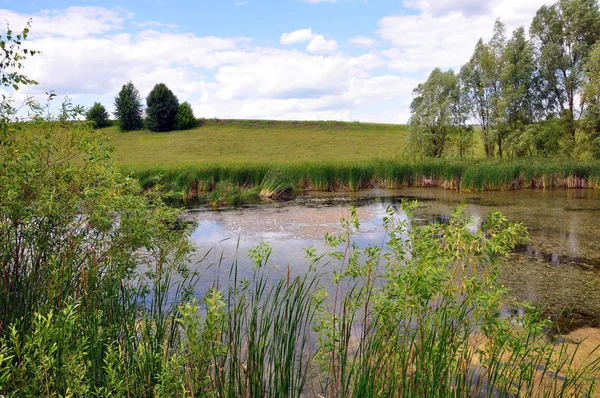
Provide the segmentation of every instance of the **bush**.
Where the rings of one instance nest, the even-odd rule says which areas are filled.
[[[175,122],[179,107],[179,103],[177,98],[170,89],[169,90],[165,84],[161,83],[155,86],[146,99],[147,105],[146,114],[147,112],[146,127],[152,131],[163,132],[173,130],[175,126]]]
[[[129,353],[137,351],[138,320],[144,319],[158,336],[169,336],[169,323],[163,320],[168,310],[165,296],[156,289],[169,293],[173,284],[164,275],[182,276],[177,281],[178,287],[192,272],[186,269],[187,254],[190,247],[186,229],[179,227],[178,210],[163,203],[158,192],[141,189],[138,182],[121,175],[114,161],[109,142],[86,123],[73,123],[79,115],[68,105],[63,107],[64,121],[46,121],[40,116],[26,124],[6,123],[0,125],[0,267],[3,272],[0,281],[0,396],[93,396],[89,391],[100,391],[97,396],[110,396],[98,382],[103,381],[119,394],[117,377],[129,369],[116,366],[127,361],[110,362],[111,351],[105,351],[119,341],[117,352],[129,361]],[[135,359],[141,369],[152,375],[160,373],[155,360],[162,351],[162,340],[157,336],[159,343]],[[139,371],[129,379],[141,386],[131,396],[149,396],[142,391],[150,391],[142,381],[151,378]]]
[[[183,130],[190,129],[197,126],[198,122],[194,115],[193,110],[191,106],[188,102],[184,102],[180,104],[177,112],[175,124],[175,128],[178,130]]]
[[[115,115],[119,123],[121,130],[126,131],[136,130],[142,128],[142,106],[139,92],[132,82],[129,82],[124,85],[119,93],[115,98]]]
[[[101,104],[96,102],[86,113],[86,119],[91,123],[93,127],[97,129],[109,126],[110,124],[108,112],[107,112],[105,107]]]

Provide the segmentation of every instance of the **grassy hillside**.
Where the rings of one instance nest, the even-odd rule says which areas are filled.
[[[110,127],[104,130],[114,145],[119,163],[124,166],[172,166],[210,163],[214,164],[267,163],[286,163],[360,161],[397,158],[404,152],[407,130],[406,126],[400,125],[362,123],[326,122],[263,121],[250,120],[205,120],[201,127],[190,130],[165,133],[154,133],[144,130],[124,133],[119,131],[117,127]]]

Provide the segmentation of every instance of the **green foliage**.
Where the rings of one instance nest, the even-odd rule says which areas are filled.
[[[401,396],[515,395],[539,388],[554,396],[572,396],[592,389],[591,375],[598,370],[598,359],[579,369],[571,368],[567,351],[558,354],[542,333],[546,324],[536,312],[512,320],[502,317],[498,308],[514,305],[497,279],[495,261],[526,235],[523,226],[510,223],[494,212],[473,232],[473,223],[459,209],[448,223],[408,228],[406,221],[389,209],[383,221],[389,237],[387,248],[360,247],[352,241],[352,231],[361,226],[354,210],[342,223],[346,233],[326,236],[331,252],[320,254],[307,248],[308,271],[297,277],[276,277],[270,260],[271,246],[262,244],[247,254],[255,265],[250,279],[238,279],[237,261],[231,266],[230,286],[210,289],[200,303],[191,298],[192,288],[184,280],[198,278],[185,267],[189,246],[185,230],[178,228],[177,211],[164,206],[155,192],[142,192],[134,180],[123,178],[114,167],[104,140],[80,123],[40,123],[4,138],[0,182],[8,188],[0,194],[2,214],[1,253],[9,284],[1,284],[0,378],[2,393],[30,396],[285,396],[300,397],[308,393],[332,396]],[[281,181],[285,171],[270,172],[265,168],[249,174],[248,170],[219,170],[217,175],[241,181]],[[332,170],[315,165],[310,174],[321,184],[332,181]],[[449,163],[433,162],[423,165],[429,175],[445,177]],[[414,178],[414,168],[389,170],[389,177],[405,181]],[[345,178],[361,181],[372,169],[345,170]],[[334,263],[337,271],[328,274],[320,267]],[[513,178],[516,168],[507,168],[505,178]],[[402,211],[409,214],[415,207],[404,203]],[[454,165],[453,172],[467,172]],[[327,276],[332,282],[320,283]]]
[[[600,43],[597,43],[592,49],[586,64],[587,79],[583,91],[583,100],[586,102],[587,106],[581,121],[581,127],[586,134],[589,140],[592,154],[595,158],[600,159]]]
[[[142,126],[142,104],[139,92],[132,82],[128,82],[123,86],[121,90],[115,98],[115,115],[118,121],[120,129],[123,131],[130,131],[140,129]]]
[[[38,83],[19,72],[24,68],[23,62],[27,57],[34,56],[39,51],[23,48],[23,42],[27,39],[31,25],[31,19],[21,32],[13,32],[7,22],[5,34],[0,34],[0,48],[2,51],[2,57],[0,61],[0,84],[5,87],[11,87],[17,91],[21,85],[27,85],[36,84]]]
[[[529,188],[595,188],[600,186],[600,163],[562,160],[531,159],[498,161],[488,160],[427,159],[417,162],[398,160],[384,160],[356,163],[352,162],[288,164],[282,163],[256,164],[208,164],[173,167],[149,166],[125,167],[123,171],[139,180],[143,187],[150,188],[158,184],[175,193],[179,199],[183,193],[186,199],[197,198],[202,202],[214,204],[238,204],[257,201],[261,192],[264,197],[286,195],[305,190],[330,191],[355,191],[375,186],[393,189],[404,187],[441,187],[454,190],[469,191],[503,190]],[[533,125],[544,129],[539,131],[529,131],[527,137],[532,141],[525,147],[536,148],[540,157],[550,156],[560,144],[556,136],[565,130],[555,121],[550,120],[546,123]]]
[[[147,106],[146,111],[146,126],[150,131],[163,132],[174,130],[176,123],[176,119],[179,108],[179,103],[177,97],[169,90],[165,84],[161,83],[155,86],[146,99]],[[184,115],[189,118],[189,114]]]
[[[26,25],[22,32],[18,33],[12,31],[7,23],[6,34],[0,34],[0,48],[2,51],[2,56],[0,60],[0,86],[7,87],[17,90],[24,85],[34,85],[38,83],[22,74],[21,71],[24,66],[23,62],[27,58],[36,55],[39,51],[23,48],[23,42],[27,39],[31,25],[31,19]],[[1,96],[0,109],[0,123],[5,123],[9,121],[15,121],[17,110],[13,105],[13,98],[3,93]],[[28,96],[26,103],[31,104],[35,102]]]
[[[38,112],[29,123],[3,123],[0,132],[0,392],[1,396],[121,397],[299,397],[308,395],[336,397],[433,396],[591,396],[600,366],[600,359],[591,359],[577,369],[565,343],[557,349],[543,334],[550,324],[526,304],[514,303],[497,280],[496,261],[526,237],[525,228],[493,212],[480,225],[457,208],[448,223],[409,227],[407,220],[416,205],[403,202],[400,215],[389,208],[382,222],[388,238],[385,248],[358,245],[351,236],[361,226],[354,208],[341,223],[344,233],[325,236],[331,251],[318,254],[314,248],[306,249],[308,271],[296,277],[289,268],[284,276],[270,261],[272,249],[266,242],[247,252],[254,265],[251,277],[240,279],[236,261],[231,265],[229,285],[215,284],[199,302],[192,298],[197,274],[188,269],[189,231],[179,219],[179,211],[165,205],[159,190],[143,190],[136,180],[122,176],[114,161],[108,140],[78,120],[82,110],[66,101],[57,117],[44,118],[37,104],[31,111]],[[519,178],[523,170],[531,180],[537,167],[552,175],[575,175],[585,179],[600,175],[599,164],[566,166],[499,163],[476,165],[429,160],[418,165],[384,162],[361,165],[312,164],[272,170],[267,166],[178,170],[180,184],[203,179],[210,187],[215,180],[261,184],[268,189],[286,182],[361,189],[375,173],[389,185],[414,182],[425,175],[437,180],[460,175],[465,182],[486,167],[499,184]],[[501,308],[526,307],[525,316],[502,317]]]
[[[597,156],[599,141],[593,132],[597,112],[594,102],[586,99],[585,88],[590,92],[596,79],[587,75],[594,69],[590,67],[591,51],[600,38],[600,9],[596,0],[559,0],[552,4],[542,6],[537,12],[531,24],[528,39],[523,28],[517,28],[507,42],[505,25],[499,20],[495,21],[493,37],[486,43],[480,38],[469,61],[461,69],[459,76],[461,107],[455,107],[453,112],[457,119],[465,121],[461,124],[463,133],[467,120],[474,120],[482,135],[484,151],[487,157],[509,155],[513,157],[560,154],[569,157]],[[444,99],[425,105],[433,113],[444,105]],[[579,125],[588,136],[583,140],[576,133]],[[455,141],[459,144],[458,153],[463,157],[464,149],[460,139]],[[419,148],[423,143],[412,140]],[[558,127],[563,128],[562,134],[558,131]]]
[[[93,106],[87,111],[86,115],[86,119],[91,123],[93,127],[97,129],[106,127],[110,125],[109,115],[105,108],[102,104],[95,102]]]
[[[537,53],[539,70],[543,83],[541,92],[547,107],[547,111],[559,115],[564,115],[568,124],[568,131],[573,139],[575,137],[577,112],[578,107],[577,98],[581,93],[584,80],[584,65],[592,46],[600,39],[600,11],[596,0],[559,0],[554,4],[541,7],[537,12],[531,24],[530,34],[535,44]]]
[[[534,95],[537,88],[535,84],[539,81],[535,78],[535,71],[534,50],[532,45],[526,38],[524,28],[519,28],[513,32],[513,36],[507,43],[503,53],[503,64],[501,72],[501,96],[499,104],[501,116],[496,129],[496,139],[498,150],[498,154],[501,158],[504,153],[503,145],[505,140],[510,139],[512,154],[522,156],[527,154],[525,149],[514,145],[523,134],[523,130],[534,121],[534,111],[536,104]]]
[[[486,44],[480,39],[475,48],[474,53],[468,63],[461,68],[460,76],[463,81],[472,105],[471,114],[481,129],[486,157],[494,157],[495,145],[495,131],[500,118],[501,78],[503,63],[503,56],[505,45],[505,27],[498,19],[494,26],[494,34],[491,40]]]
[[[198,121],[195,117],[191,106],[188,102],[184,102],[179,105],[175,121],[175,130],[187,130],[195,127],[198,125]]]
[[[419,85],[414,91],[415,98],[411,105],[412,116],[410,122],[409,146],[413,148],[424,156],[437,158],[441,157],[446,148],[449,137],[453,129],[453,121],[452,116],[458,83],[457,79],[453,71],[443,72],[436,67],[425,83]]]
[[[60,394],[64,396],[84,396],[111,377],[105,368],[106,348],[118,342],[120,349],[117,375],[127,375],[140,393],[153,386],[147,376],[159,372],[155,359],[172,325],[166,322],[170,304],[175,308],[177,301],[166,301],[169,295],[184,300],[186,280],[196,277],[186,269],[186,258],[190,248],[185,228],[178,228],[178,211],[164,204],[156,191],[142,191],[137,181],[122,176],[114,163],[108,141],[85,124],[72,121],[78,109],[66,106],[57,121],[38,118],[26,124],[7,124],[0,137],[0,254],[0,335],[4,337],[0,351],[11,351],[9,390],[30,396]],[[73,328],[53,319],[76,303],[78,317]],[[135,355],[138,359],[139,369],[122,369]],[[152,327],[138,330],[140,316]],[[144,333],[144,344],[137,340],[138,333]]]

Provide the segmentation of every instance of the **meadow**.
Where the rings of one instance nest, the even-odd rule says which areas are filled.
[[[151,165],[158,166],[174,166],[211,163],[226,164],[255,163],[301,163],[309,160],[317,162],[354,161],[358,162],[381,158],[386,159],[401,157],[404,153],[407,127],[403,125],[377,124],[366,123],[229,120],[208,119],[203,121],[201,126],[195,129],[165,133],[153,133],[146,130],[122,132],[115,126],[102,130],[110,139],[116,150],[115,154],[120,165],[129,166]]]
[[[152,133],[145,130],[121,132],[115,126],[101,130],[110,140],[115,149],[115,158],[125,173],[140,180],[143,187],[148,188],[159,184],[166,187],[176,197],[187,199],[197,198],[213,204],[237,204],[262,197],[275,198],[306,190],[337,191],[353,191],[372,187],[397,188],[409,186],[434,187],[466,191],[501,190],[529,188],[597,188],[600,175],[600,167],[597,162],[539,159],[484,159],[482,142],[476,142],[473,151],[464,159],[452,158],[418,160],[413,152],[406,150],[407,126],[367,123],[208,119],[195,129],[165,133]]]

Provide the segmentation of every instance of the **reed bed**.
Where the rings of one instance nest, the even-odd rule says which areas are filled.
[[[234,258],[248,257],[253,267],[242,279],[237,259],[228,265],[207,253],[199,263],[191,264],[191,226],[181,222],[180,211],[163,203],[161,190],[148,188],[162,184],[221,197],[225,190],[243,199],[244,190],[270,196],[283,195],[287,186],[317,189],[360,189],[385,179],[392,184],[430,184],[454,180],[460,172],[461,184],[468,169],[437,162],[391,167],[386,162],[361,165],[329,165],[180,168],[149,171],[139,177],[146,189],[120,173],[104,140],[81,124],[55,123],[17,132],[0,130],[0,236],[0,395],[8,397],[452,397],[487,396],[587,397],[593,395],[600,371],[598,349],[590,351],[581,365],[575,366],[578,344],[554,344],[547,336],[553,325],[527,304],[513,302],[498,281],[497,260],[526,238],[525,228],[491,212],[476,232],[460,208],[444,223],[410,227],[406,220],[416,205],[403,202],[400,216],[390,208],[383,219],[387,245],[361,247],[352,239],[360,224],[353,209],[342,222],[343,234],[325,234],[326,252],[306,247],[306,268],[301,270],[279,269],[270,261],[272,249],[266,242]],[[591,185],[597,169],[574,165],[572,169],[547,166],[547,186],[554,180],[575,186]],[[196,281],[214,274],[203,269],[229,266],[229,278],[217,280],[202,298],[195,293]],[[534,169],[529,174],[509,166],[499,169],[493,187],[507,181],[541,178]],[[499,309],[523,308],[524,314],[505,318]]]
[[[259,188],[263,197],[276,198],[298,191],[355,191],[375,187],[389,188],[418,187],[437,187],[459,191],[484,191],[530,189],[596,189],[600,187],[600,162],[591,162],[526,160],[510,161],[466,160],[432,160],[417,162],[410,162],[391,160],[378,160],[366,162],[282,164],[274,163],[176,166],[178,167],[149,166],[123,167],[124,172],[140,180],[143,187],[147,188],[160,184],[173,191],[183,193],[184,198],[193,198],[212,191],[223,182],[242,189]]]

